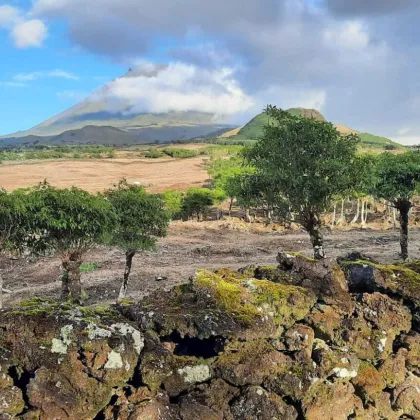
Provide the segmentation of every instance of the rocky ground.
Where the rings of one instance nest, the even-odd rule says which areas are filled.
[[[201,420],[341,420],[420,419],[420,261],[386,266],[356,252],[343,258],[317,262],[298,253],[278,253],[276,265],[249,266],[241,270],[199,271],[190,282],[170,288],[167,292],[158,290],[136,303],[127,301],[113,306],[76,307],[41,299],[34,299],[2,312],[0,318],[0,418],[44,419]]]
[[[167,289],[177,284],[186,282],[200,268],[215,269],[222,267],[239,268],[249,264],[274,264],[279,250],[297,251],[310,256],[311,250],[308,235],[302,231],[291,232],[272,230],[256,223],[249,231],[246,224],[234,219],[220,222],[196,223],[176,223],[171,226],[169,236],[160,241],[156,253],[149,252],[137,255],[134,260],[133,271],[129,288],[129,296],[136,300],[157,289]],[[57,280],[60,274],[60,261],[56,258],[42,258],[11,262],[7,260],[0,261],[0,267],[7,269],[4,273],[5,287],[14,293],[6,296],[6,307],[19,301],[33,296],[48,297],[58,297],[61,283]],[[399,245],[399,230],[386,230],[356,229],[347,231],[337,230],[325,233],[327,253],[333,257],[356,250],[367,254],[381,262],[389,264],[398,259]],[[115,249],[100,248],[89,253],[85,259],[86,263],[96,263],[92,270],[82,273],[83,285],[89,296],[87,303],[103,302],[112,303],[117,297],[125,262],[123,252]],[[413,257],[420,257],[420,230],[413,227],[410,232],[410,252]],[[161,275],[167,279],[160,282],[154,279]]]

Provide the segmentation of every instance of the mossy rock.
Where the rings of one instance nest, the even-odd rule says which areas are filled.
[[[412,302],[420,309],[420,261],[415,261],[407,263],[388,265],[377,264],[369,261],[349,261],[344,264],[348,281],[350,285],[356,281],[356,275],[358,286],[361,291],[371,292],[378,291],[398,295],[404,299]],[[364,287],[368,290],[363,290]]]
[[[182,337],[189,336],[203,339],[217,336],[250,339],[278,337],[284,330],[305,317],[315,303],[316,299],[314,294],[305,288],[274,283],[270,281],[250,278],[236,271],[225,270],[216,272],[200,270],[190,284],[176,287],[168,292],[159,291],[147,297],[140,304],[129,307],[117,307],[124,316],[138,323],[143,330],[155,330],[161,336],[170,335],[175,331]]]
[[[362,395],[365,403],[373,402],[382,394],[382,390],[385,388],[386,384],[381,374],[370,362],[362,361],[359,366],[358,375],[352,379],[352,382],[355,387],[355,389],[359,391],[359,395]]]
[[[229,383],[241,387],[247,385],[261,385],[265,379],[272,375],[278,375],[291,369],[294,361],[288,356],[279,352],[269,343],[265,340],[253,340],[255,341],[244,342],[234,341],[230,343],[214,364],[214,368],[217,375]]]

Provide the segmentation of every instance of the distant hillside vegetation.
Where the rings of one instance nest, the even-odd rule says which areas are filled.
[[[361,139],[361,146],[368,148],[381,148],[386,150],[401,149],[405,147],[387,138],[367,133],[361,133],[356,130],[340,124],[336,124],[335,126],[339,132],[345,135],[351,133],[358,134]],[[268,122],[269,118],[264,112],[255,117],[238,131],[236,135],[229,136],[227,140],[234,142],[250,142],[253,140],[257,140],[262,135],[264,127]],[[313,118],[322,121],[326,121],[325,117],[318,111],[314,109],[296,108],[291,108],[286,111],[295,116],[300,116],[306,118]]]

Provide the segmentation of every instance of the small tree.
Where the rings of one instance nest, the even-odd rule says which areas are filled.
[[[97,244],[102,243],[104,237],[113,227],[115,223],[115,217],[112,206],[102,197],[97,195],[92,195],[87,192],[77,188],[65,189],[57,189],[44,182],[30,192],[32,210],[30,228],[31,236],[28,242],[29,248],[35,252],[49,252],[56,253],[61,257],[63,270],[62,281],[62,298],[66,299],[70,297],[78,304],[81,300],[81,274],[80,269],[85,253]]]
[[[254,147],[246,150],[244,154],[248,163],[255,167],[258,175],[268,184],[274,187],[275,209],[282,218],[299,224],[309,233],[314,252],[315,258],[320,259],[325,257],[320,215],[327,209],[334,197],[345,194],[351,187],[351,179],[350,168],[356,157],[357,144],[361,140],[354,134],[342,136],[331,123],[305,118],[296,117],[275,107],[268,106],[266,110],[271,122],[266,125],[262,137]]]
[[[391,205],[398,210],[400,217],[400,234],[401,258],[405,260],[408,258],[408,234],[409,212],[413,205],[412,200],[414,194],[418,191],[420,179],[420,152],[408,152],[403,154],[394,155],[390,153],[385,153],[377,157],[374,186],[371,191],[374,196],[387,200]]]
[[[28,213],[27,208],[27,202],[22,192],[17,191],[10,193],[0,188],[0,254],[8,252],[21,252],[25,243],[27,232]],[[1,270],[0,272],[0,310],[3,305],[2,293],[3,291],[3,280]]]
[[[166,210],[169,212],[171,219],[175,219],[179,218],[182,209],[182,205],[184,194],[182,191],[176,190],[166,190],[163,195]]]
[[[170,215],[165,209],[165,205],[164,201],[160,195],[149,194],[142,186],[134,185],[129,185],[125,179],[111,189],[107,191],[105,195],[113,207],[117,216],[117,221],[116,226],[110,237],[110,243],[124,249],[126,257],[126,262],[123,280],[119,295],[119,299],[123,299],[127,293],[129,276],[131,271],[133,257],[138,251],[154,249],[158,237],[166,236]]]
[[[182,207],[182,211],[183,215],[187,218],[194,216],[197,218],[197,221],[201,221],[203,219],[204,215],[215,202],[214,195],[213,191],[207,188],[190,188],[186,193],[183,200]]]

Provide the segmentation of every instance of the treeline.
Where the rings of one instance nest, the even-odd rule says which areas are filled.
[[[114,158],[116,155],[115,151],[112,147],[102,146],[55,146],[44,146],[38,145],[40,146],[11,148],[0,151],[0,163],[6,161],[44,160],[55,159],[75,159],[88,158],[92,159],[105,158]]]
[[[166,208],[162,195],[148,194],[142,186],[130,185],[123,180],[103,194],[91,194],[78,188],[58,189],[45,182],[34,188],[9,192],[0,189],[0,253],[10,253],[19,254],[26,252],[38,255],[58,255],[62,262],[62,298],[80,302],[82,297],[80,278],[82,265],[85,254],[93,247],[100,244],[109,244],[120,248],[126,253],[126,265],[119,297],[122,298],[126,295],[133,258],[138,251],[154,249],[157,239],[166,235],[170,215]],[[0,295],[2,290],[2,282],[0,274]]]
[[[144,157],[149,158],[159,158],[167,156],[178,159],[182,159],[195,157],[200,156],[208,156],[212,158],[223,157],[236,153],[242,149],[242,147],[237,145],[228,145],[224,146],[220,145],[212,145],[195,150],[173,147],[168,147],[160,149],[153,147],[149,148],[145,153],[144,151]]]
[[[274,107],[269,106],[266,110],[274,123],[266,125],[261,139],[252,147],[245,148],[234,157],[212,160],[208,164],[208,171],[212,177],[211,190],[219,197],[229,198],[231,207],[234,202],[244,209],[246,221],[250,221],[250,212],[264,213],[269,220],[298,224],[309,233],[316,259],[325,257],[323,236],[321,230],[322,220],[327,212],[350,197],[358,202],[355,219],[361,218],[364,224],[366,216],[366,204],[370,197],[384,202],[399,215],[401,234],[400,241],[402,259],[408,259],[408,221],[410,212],[413,206],[413,197],[418,192],[420,177],[420,152],[414,151],[398,154],[384,153],[376,155],[372,154],[361,154],[356,151],[361,139],[355,134],[341,135],[331,123],[297,117]]]

